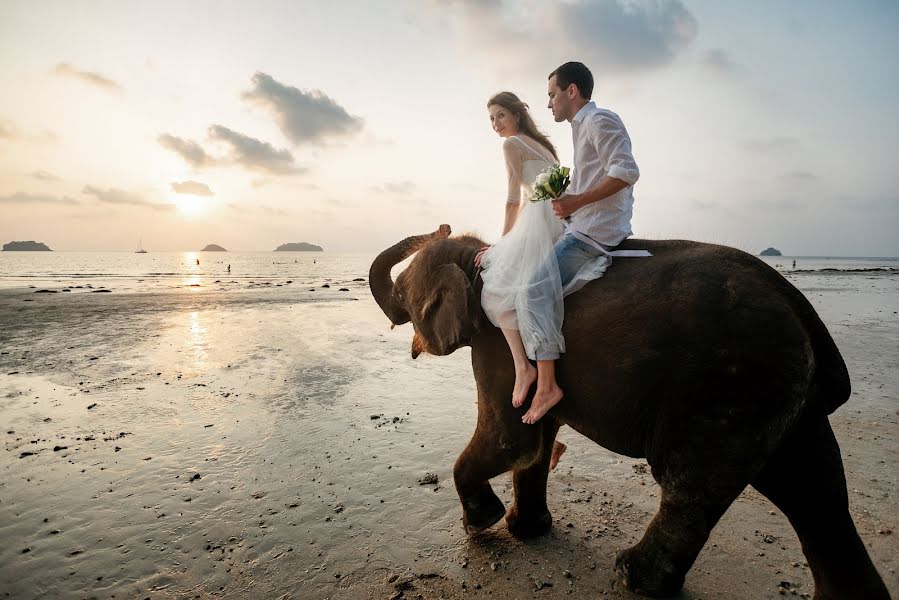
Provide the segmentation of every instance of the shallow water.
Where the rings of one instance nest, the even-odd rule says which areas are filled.
[[[320,285],[326,282],[345,282],[357,277],[366,277],[373,256],[365,254],[338,254],[318,252],[170,252],[139,254],[130,252],[0,252],[0,288],[18,287],[31,285],[55,288],[91,285],[96,288],[103,286],[121,292],[175,289],[193,287],[221,289],[258,288],[291,280],[298,285]]]

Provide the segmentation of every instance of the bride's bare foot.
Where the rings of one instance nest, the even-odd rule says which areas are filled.
[[[527,424],[534,424],[562,399],[563,393],[560,387],[556,383],[549,386],[542,386],[538,384],[538,387],[529,409],[522,418],[522,421]]]
[[[512,405],[516,408],[520,408],[523,404],[529,390],[537,378],[537,370],[528,362],[526,368],[520,371],[516,369],[516,377],[512,397]]]
[[[567,449],[567,446],[563,443],[559,441],[555,441],[553,447],[549,468],[553,471],[557,466],[560,459]]]

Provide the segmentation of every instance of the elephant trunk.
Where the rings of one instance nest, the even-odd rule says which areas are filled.
[[[408,322],[410,318],[405,308],[394,299],[393,289],[394,283],[391,277],[391,269],[413,253],[425,242],[448,237],[452,231],[449,225],[439,225],[439,229],[431,233],[409,237],[380,253],[370,267],[369,284],[373,296],[382,310],[394,325],[398,325]]]

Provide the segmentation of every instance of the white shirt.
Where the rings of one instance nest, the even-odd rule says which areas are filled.
[[[611,196],[576,210],[571,216],[567,231],[575,235],[582,234],[602,244],[614,246],[633,234],[631,227],[633,208],[633,186],[639,178],[639,170],[632,153],[630,139],[623,123],[618,115],[608,110],[598,108],[594,102],[589,102],[579,110],[572,120],[572,129],[574,149],[574,167],[569,192],[576,194],[581,194],[595,187],[605,175],[625,181],[630,185]]]

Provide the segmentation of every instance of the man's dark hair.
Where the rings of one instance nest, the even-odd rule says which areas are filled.
[[[573,84],[577,87],[582,97],[586,100],[590,100],[591,98],[594,86],[594,80],[591,72],[582,62],[566,62],[549,74],[548,79],[550,79],[555,75],[560,89],[565,90],[569,85]]]

